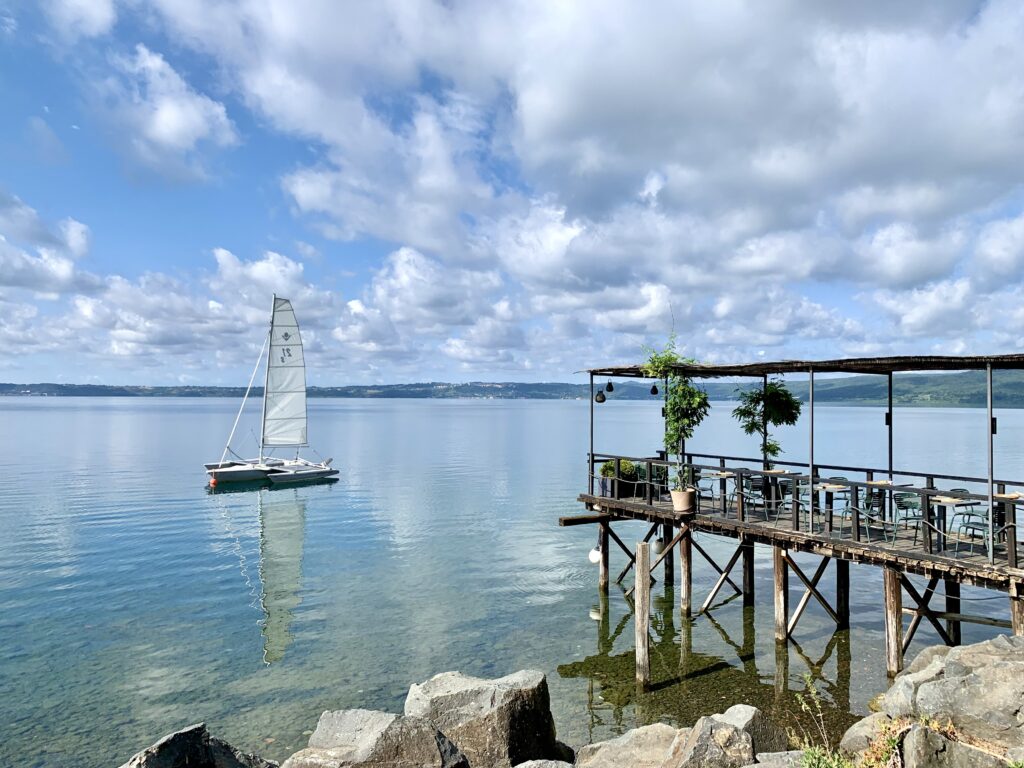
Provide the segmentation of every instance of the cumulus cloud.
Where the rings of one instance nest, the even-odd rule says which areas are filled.
[[[65,41],[73,41],[81,37],[96,37],[109,32],[115,23],[117,15],[114,0],[46,0],[43,5],[43,9],[55,30]]]
[[[127,147],[133,159],[149,169],[172,176],[184,178],[200,178],[206,175],[201,154],[206,147],[228,147],[238,143],[238,136],[223,104],[193,89],[163,56],[138,43],[132,56],[118,56],[113,61],[121,77],[112,77],[103,83],[102,91],[112,118],[128,137]]]

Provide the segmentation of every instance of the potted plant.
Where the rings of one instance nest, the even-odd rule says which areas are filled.
[[[693,468],[685,463],[685,441],[692,437],[693,431],[703,420],[710,409],[710,403],[706,392],[694,384],[691,377],[679,374],[676,369],[677,365],[696,362],[691,359],[681,357],[676,349],[676,336],[672,333],[664,350],[647,349],[648,357],[643,370],[648,377],[665,379],[665,447],[667,456],[676,456],[673,487],[670,491],[674,512],[690,511],[695,507],[696,490],[693,480]]]
[[[639,479],[639,472],[637,466],[628,459],[620,459],[618,476],[616,473],[615,462],[611,460],[603,462],[600,469],[600,490],[599,495],[603,497],[612,497],[614,487],[613,483],[617,475],[619,482],[619,496],[626,498],[637,496],[637,483]]]
[[[740,404],[731,413],[736,418],[747,435],[761,435],[763,464],[765,469],[773,469],[774,461],[782,451],[781,445],[774,439],[769,431],[771,427],[796,424],[803,406],[780,379],[772,379],[767,381],[763,387],[737,391]]]

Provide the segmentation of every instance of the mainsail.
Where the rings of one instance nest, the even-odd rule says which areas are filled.
[[[273,310],[264,405],[262,445],[266,447],[301,446],[307,445],[307,418],[305,369],[302,343],[296,318],[290,301],[275,297]]]

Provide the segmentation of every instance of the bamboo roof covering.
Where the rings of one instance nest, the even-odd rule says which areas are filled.
[[[762,361],[754,363],[736,364],[681,363],[673,366],[673,371],[679,375],[695,378],[750,377],[791,373],[834,373],[887,374],[895,372],[985,370],[990,364],[993,369],[1024,369],[1024,354],[988,356],[907,356],[851,358],[809,361],[794,360]],[[587,373],[602,377],[647,378],[642,365],[632,365],[588,369]]]

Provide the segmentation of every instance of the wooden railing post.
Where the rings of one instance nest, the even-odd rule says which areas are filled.
[[[588,466],[589,470],[588,477],[588,492],[590,496],[594,495],[595,485],[595,470],[594,472],[595,464],[593,453],[588,453]]]
[[[1005,530],[1004,528],[1008,566],[1012,568],[1018,568],[1016,521],[1016,502],[1012,499],[1005,502]]]
[[[653,469],[653,465],[651,461],[646,461],[646,489],[645,500],[647,505],[651,505],[653,501],[653,488],[654,484]]]
[[[861,541],[860,526],[859,493],[860,489],[856,486],[851,486],[851,514],[852,536],[854,541]]]
[[[621,499],[621,483],[620,479],[621,467],[621,459],[617,457],[614,460],[614,474],[615,476],[613,482],[613,498],[617,500]]]

